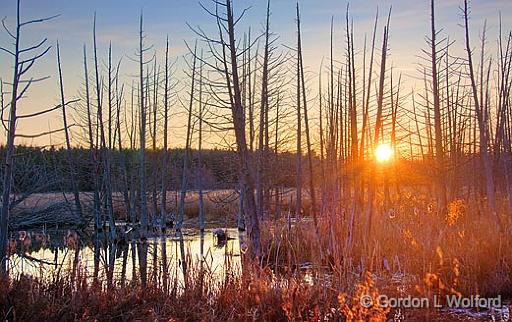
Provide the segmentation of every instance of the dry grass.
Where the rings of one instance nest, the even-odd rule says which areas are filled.
[[[361,313],[354,301],[360,295],[362,284],[366,285],[366,292],[375,283],[384,295],[403,297],[407,295],[432,298],[433,294],[443,299],[445,295],[495,297],[499,295],[505,300],[512,298],[512,251],[511,220],[506,211],[506,200],[501,200],[502,211],[500,215],[503,226],[499,228],[485,206],[485,200],[472,199],[468,201],[458,199],[451,202],[445,215],[439,215],[433,202],[422,196],[402,194],[389,209],[384,209],[381,201],[378,205],[370,236],[366,234],[364,213],[356,215],[354,244],[351,249],[346,245],[350,205],[339,213],[323,214],[319,217],[317,234],[312,221],[300,222],[288,229],[285,220],[265,223],[263,242],[265,254],[264,262],[286,274],[297,268],[310,267],[306,271],[311,272],[314,283],[328,276],[330,286],[339,292],[349,294],[342,297],[345,316],[353,316],[356,321]],[[434,320],[450,319],[436,310],[412,310],[401,310],[404,316],[421,320],[428,316]],[[364,310],[367,321],[371,315],[380,321],[381,311]],[[373,283],[369,282],[365,272],[373,272]],[[397,312],[387,312],[388,318]]]
[[[349,213],[348,209],[339,214],[324,214],[319,218],[318,235],[312,221],[297,223],[289,230],[284,220],[265,223],[263,242],[266,255],[265,263],[286,268],[297,267],[305,263],[311,263],[316,267],[322,267],[340,281],[340,286],[353,285],[352,273],[362,276],[363,271],[370,271],[382,276],[392,276],[397,274],[415,276],[418,281],[428,274],[436,274],[444,283],[446,287],[450,286],[463,294],[479,294],[483,296],[501,295],[505,297],[512,295],[512,237],[510,233],[512,226],[511,219],[504,210],[501,216],[503,228],[496,225],[490,213],[486,211],[483,200],[471,200],[469,203],[463,200],[455,200],[450,203],[448,213],[444,216],[438,215],[433,204],[427,199],[404,193],[394,207],[387,209],[379,207],[374,219],[370,236],[366,235],[364,214],[360,213],[356,218],[354,243],[351,249],[347,248],[348,224]]]
[[[124,321],[331,321],[384,321],[399,313],[395,310],[377,307],[363,308],[359,300],[362,295],[412,296],[427,297],[450,294],[461,295],[502,296],[505,300],[512,295],[512,251],[511,221],[503,209],[501,216],[504,227],[497,227],[485,207],[485,200],[453,200],[446,215],[438,215],[432,200],[403,192],[399,199],[395,197],[392,208],[384,209],[382,202],[378,203],[371,235],[366,234],[363,212],[356,215],[354,241],[350,249],[346,243],[350,204],[336,213],[324,213],[319,218],[317,232],[311,219],[294,222],[290,230],[286,219],[262,221],[262,242],[263,256],[259,266],[244,261],[243,271],[227,264],[222,280],[217,279],[191,264],[187,287],[183,292],[177,291],[179,282],[175,279],[168,292],[164,291],[160,279],[149,281],[145,288],[136,283],[122,288],[119,283],[107,292],[102,284],[91,284],[89,279],[82,277],[72,281],[69,273],[48,281],[22,277],[0,283],[0,317],[15,321],[37,320]],[[454,321],[456,317],[445,312],[431,308],[402,310],[400,314],[408,320]],[[224,198],[228,192],[219,193],[218,198]]]
[[[236,193],[232,190],[220,190],[204,191],[204,204],[206,219],[207,221],[221,223],[234,223],[238,210],[238,201]],[[44,209],[51,205],[73,200],[73,195],[70,193],[40,193],[31,195],[20,203],[13,213],[15,217],[18,212],[30,212],[40,209]],[[196,221],[199,213],[199,192],[190,190],[187,194],[185,208],[185,218],[191,222]],[[114,193],[113,197],[114,207],[114,211],[118,219],[122,220],[126,218],[126,210],[124,204],[122,193]],[[173,191],[167,191],[167,211],[174,214],[177,210],[177,205],[179,198],[179,192]],[[90,192],[81,192],[80,197],[85,210],[88,214],[92,214],[92,206],[93,194]],[[148,201],[148,208],[153,212],[153,203],[150,195]],[[160,196],[157,196],[157,213],[160,214]]]
[[[223,280],[213,279],[197,266],[192,267],[186,288],[180,292],[177,279],[172,280],[169,290],[165,291],[160,281],[149,279],[148,285],[143,287],[136,282],[123,287],[118,283],[108,289],[102,281],[95,283],[80,274],[73,280],[67,272],[50,280],[38,280],[23,275],[13,280],[3,280],[0,284],[0,314],[5,321],[375,321],[386,321],[397,313],[387,308],[375,306],[367,307],[361,305],[361,296],[369,295],[376,301],[380,293],[372,274],[367,273],[351,289],[339,290],[333,284],[306,283],[302,277],[290,274],[276,275],[269,269],[245,263],[244,274],[225,274]],[[424,321],[427,316],[434,321],[467,321],[464,317],[459,319],[445,313],[428,309],[420,309],[402,313],[409,321]]]
[[[207,223],[225,226],[235,226],[237,215],[239,211],[239,202],[238,195],[234,190],[228,189],[222,190],[207,190],[203,192],[204,208]],[[66,201],[72,202],[73,198],[72,193],[39,193],[31,195],[17,205],[13,212],[14,217],[19,213],[32,213],[33,211],[42,210],[54,204],[61,204]],[[198,225],[199,205],[199,195],[198,191],[188,191],[185,200],[185,225],[196,227]],[[296,194],[291,188],[283,193],[282,200],[280,204],[279,211],[283,214],[294,211]],[[126,210],[122,193],[117,192],[113,194],[114,211],[117,219],[122,220],[127,218]],[[180,192],[176,191],[168,191],[166,199],[166,208],[169,213],[176,213],[179,204]],[[92,192],[81,192],[80,196],[86,215],[92,216],[92,210],[93,196]],[[305,212],[309,212],[310,204],[309,199],[306,194],[303,198],[303,203]],[[148,194],[148,208],[151,215],[154,211],[154,204],[152,200],[152,196]],[[161,207],[161,197],[157,195],[156,212],[159,216]],[[276,210],[274,204],[270,210],[274,214]]]
[[[24,276],[0,283],[0,315],[10,321],[33,321],[37,320],[50,321],[240,321],[255,320],[260,321],[315,320],[330,310],[336,303],[328,300],[319,287],[308,286],[293,279],[277,280],[269,269],[261,269],[247,263],[244,269],[243,277],[239,274],[226,274],[223,280],[210,280],[198,266],[193,267],[185,291],[176,291],[177,280],[173,281],[169,291],[165,292],[160,282],[151,280],[145,288],[135,282],[125,287],[117,286],[106,291],[105,285],[90,283],[88,279],[82,277],[72,281],[69,274],[47,281],[41,281]],[[329,293],[330,297],[335,299],[334,294]]]

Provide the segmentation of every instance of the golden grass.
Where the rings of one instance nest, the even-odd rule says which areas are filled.
[[[220,190],[204,191],[204,205],[206,220],[221,223],[226,222],[231,224],[234,223],[238,210],[238,203],[234,190],[225,189],[227,190]],[[37,193],[29,196],[18,205],[13,213],[15,217],[17,212],[39,210],[44,209],[50,205],[63,202],[67,200],[72,202],[73,198],[72,193]],[[185,201],[185,218],[193,221],[197,219],[199,212],[199,193],[196,191],[188,191]],[[123,220],[127,217],[122,193],[116,192],[113,196],[114,209],[117,219]],[[173,191],[167,191],[167,211],[171,213],[177,212],[177,204],[179,201],[179,192]],[[93,196],[93,192],[80,192],[80,198],[85,210],[88,214],[91,214]],[[150,195],[148,201],[148,210],[152,211],[153,203]],[[157,196],[157,213],[160,214],[160,196]]]
[[[263,237],[264,250],[266,255],[265,262],[286,268],[297,267],[304,263],[312,263],[316,267],[322,267],[333,273],[333,277],[340,279],[340,286],[353,285],[354,281],[349,277],[354,273],[360,274],[365,271],[369,271],[384,275],[402,274],[414,276],[419,280],[428,274],[435,274],[449,286],[457,276],[455,288],[463,294],[495,295],[512,296],[512,237],[510,233],[512,226],[511,218],[503,211],[500,218],[505,227],[497,227],[489,212],[485,212],[485,204],[483,200],[473,200],[468,203],[462,200],[455,200],[450,203],[447,215],[439,216],[430,200],[408,194],[401,196],[400,202],[396,202],[394,207],[387,209],[380,208],[374,217],[373,228],[370,235],[366,234],[364,213],[356,215],[354,244],[351,250],[347,249],[348,223],[349,212],[338,214],[323,214],[318,218],[318,235],[312,221],[298,223],[288,230],[285,220],[266,222]]]
[[[458,295],[502,296],[504,300],[512,296],[512,238],[510,234],[512,223],[505,210],[505,200],[500,200],[500,214],[504,227],[498,227],[486,208],[485,200],[475,198],[468,200],[456,199],[449,204],[447,213],[440,215],[435,209],[435,203],[424,196],[403,192],[399,197],[395,196],[391,208],[384,208],[382,201],[378,201],[371,234],[366,233],[364,214],[361,210],[355,215],[354,242],[351,248],[347,247],[348,222],[351,206],[347,201],[339,212],[319,214],[318,233],[311,220],[293,221],[290,230],[286,218],[262,221],[262,257],[258,265],[245,261],[242,272],[228,265],[223,279],[219,280],[205,274],[192,264],[185,292],[165,292],[159,281],[150,281],[148,286],[143,288],[136,283],[126,287],[117,286],[107,293],[103,287],[91,284],[85,279],[72,283],[67,274],[58,279],[41,281],[23,277],[0,283],[0,313],[12,318],[15,311],[20,320],[30,320],[36,317],[46,320],[84,320],[227,321],[325,321],[330,320],[363,321],[384,321],[399,313],[409,320],[458,320],[447,313],[433,308],[397,311],[378,307],[362,308],[358,300],[364,295],[411,296],[428,297],[451,294]],[[218,192],[217,198],[225,198],[230,191]],[[190,202],[195,204],[194,195],[189,194]],[[236,201],[230,211],[237,209]]]

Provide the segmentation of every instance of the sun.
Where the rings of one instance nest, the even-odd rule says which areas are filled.
[[[383,144],[379,144],[375,150],[375,157],[378,163],[385,163],[392,159],[393,153],[393,151],[390,145],[391,144],[384,143]]]

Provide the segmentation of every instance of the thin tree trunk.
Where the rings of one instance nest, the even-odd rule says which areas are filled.
[[[140,189],[140,220],[141,226],[140,237],[145,238],[147,233],[148,227],[147,201],[146,188],[146,134],[146,105],[145,98],[144,75],[144,55],[145,49],[143,43],[143,17],[141,13],[140,19],[139,34],[139,83],[140,97],[140,148],[139,153]],[[144,253],[143,248],[141,254]]]
[[[269,126],[265,121],[265,115],[268,108],[269,101],[268,92],[268,76],[269,42],[270,33],[269,29],[270,21],[270,0],[267,0],[267,9],[265,33],[265,42],[262,77],[261,101],[259,125],[259,130],[257,158],[256,186],[257,206],[258,217],[263,219],[264,207],[264,182],[263,165],[267,163],[265,161],[266,152],[264,142],[264,137],[265,129]]]
[[[497,212],[496,199],[494,188],[494,178],[492,170],[492,166],[488,151],[488,130],[478,95],[475,72],[474,73],[471,47],[470,43],[469,26],[469,20],[468,1],[464,0],[464,16],[465,38],[465,43],[467,55],[467,63],[468,67],[475,110],[479,127],[480,153],[484,169],[488,204],[497,225],[502,228],[500,219]],[[482,48],[482,53],[484,49]]]
[[[66,112],[66,105],[64,93],[64,88],[61,63],[59,42],[57,40],[57,56],[59,79],[60,95],[62,111],[64,132],[65,133],[67,162],[69,167],[71,184],[74,197],[75,207],[79,217],[83,224],[84,219],[79,194],[78,186],[76,180],[75,166],[72,153],[67,119]]]
[[[435,26],[435,9],[434,0],[431,0],[431,34],[430,38],[431,54],[432,92],[433,96],[434,114],[435,143],[436,155],[437,188],[438,210],[441,214],[445,212],[447,203],[446,196],[445,167],[443,143],[442,122],[441,118],[442,116],[440,100],[439,84],[437,66],[438,62],[437,55],[437,39],[436,41],[437,32]]]
[[[202,151],[203,129],[203,119],[204,115],[203,110],[204,108],[202,99],[203,97],[203,53],[201,50],[201,62],[199,70],[199,105],[198,120],[199,124],[198,161],[198,173],[199,207],[199,228],[201,233],[203,233],[205,228],[204,198],[203,193],[203,181],[202,179],[204,174],[203,171]]]
[[[10,205],[10,195],[12,183],[12,175],[14,164],[14,152],[15,148],[14,144],[16,131],[17,115],[18,88],[20,75],[19,74],[20,27],[20,0],[17,0],[17,7],[16,32],[14,58],[12,91],[9,118],[9,128],[7,133],[6,154],[4,160],[4,172],[2,196],[2,209],[0,221],[0,277],[8,277],[7,258],[7,245],[8,225]]]
[[[187,190],[188,186],[188,172],[189,162],[191,151],[190,151],[192,131],[192,121],[193,107],[194,103],[196,71],[197,51],[197,41],[194,47],[191,80],[190,96],[188,110],[187,109],[188,117],[187,126],[186,141],[184,151],[183,160],[182,177],[180,197],[180,201],[176,226],[176,230],[181,231],[183,223]]]
[[[100,166],[98,160],[98,152],[95,146],[94,141],[94,136],[92,118],[92,113],[90,101],[89,79],[88,72],[87,61],[86,46],[84,45],[83,51],[85,91],[86,99],[87,120],[88,128],[88,132],[89,144],[91,163],[94,168],[93,177],[93,210],[95,221],[95,228],[97,233],[99,229],[101,224],[101,216],[99,188],[99,176]]]
[[[302,96],[304,111],[304,120],[306,139],[308,153],[309,177],[310,192],[311,204],[311,213],[313,217],[314,222],[317,233],[318,232],[317,209],[315,187],[314,174],[313,155],[311,139],[310,133],[309,126],[306,92],[305,80],[303,62],[302,47],[302,43],[300,25],[300,14],[297,6],[298,34],[298,47],[299,67],[300,71],[299,78],[301,80],[302,92]]]
[[[296,215],[299,219],[301,217],[302,209],[302,143],[301,139],[302,135],[301,122],[302,124],[301,109],[301,88],[300,65],[300,54],[299,56],[300,48],[300,16],[298,2],[296,6],[297,29],[298,33],[297,40],[297,63],[296,72],[297,84],[296,93],[297,107],[296,112],[297,120],[296,127],[297,125],[296,138],[296,205]]]
[[[157,219],[158,210],[157,187],[158,177],[157,168],[158,164],[157,155],[157,122],[158,100],[159,74],[159,68],[157,68],[157,61],[155,57],[153,76],[153,103],[152,116],[153,118],[151,123],[152,127],[152,165],[153,169],[152,174],[152,211],[152,223]]]
[[[109,153],[107,150],[107,146],[103,121],[103,114],[101,100],[101,88],[99,76],[99,70],[97,54],[96,35],[96,15],[94,18],[93,35],[94,57],[95,64],[96,82],[97,106],[97,114],[100,137],[100,155],[103,166],[103,184],[106,196],[105,201],[106,210],[109,221],[109,236],[112,241],[116,240],[116,233],[112,202],[111,173],[109,158]]]
[[[160,213],[161,211],[160,220],[160,227],[163,231],[165,228],[167,220],[167,204],[168,168],[168,159],[169,155],[168,148],[168,130],[169,108],[169,79],[170,75],[169,56],[169,39],[167,36],[166,41],[165,64],[164,89],[164,113],[163,136],[163,141],[161,171],[161,196]]]
[[[378,144],[381,133],[383,108],[384,88],[386,69],[387,53],[388,48],[389,26],[390,17],[391,13],[391,9],[390,9],[386,26],[385,25],[383,40],[381,57],[379,86],[378,90],[377,105],[377,112],[375,125],[375,129],[374,140],[373,144],[376,145]],[[368,199],[367,214],[367,237],[368,239],[371,235],[373,216],[373,205],[375,196],[376,184],[374,179],[371,179],[369,187]],[[375,176],[375,163],[373,163],[372,168],[372,178],[376,177]]]

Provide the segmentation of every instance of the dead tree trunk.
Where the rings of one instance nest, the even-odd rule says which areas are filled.
[[[152,214],[151,212],[152,219],[152,223],[154,223],[157,217],[158,206],[157,193],[158,172],[156,171],[158,162],[157,161],[157,127],[158,119],[157,121],[158,103],[159,75],[159,67],[157,67],[157,61],[154,57],[153,82],[153,98],[152,119],[151,123],[152,127],[151,131],[152,143],[152,160],[151,164],[153,169],[152,174]]]
[[[264,208],[264,176],[263,165],[266,164],[264,159],[267,154],[265,149],[264,138],[265,129],[268,127],[268,123],[266,123],[265,116],[268,109],[269,102],[268,87],[268,79],[269,75],[268,70],[269,50],[269,41],[270,33],[269,29],[270,21],[270,0],[267,3],[267,9],[265,33],[265,44],[263,62],[262,79],[261,100],[260,105],[259,126],[259,130],[257,158],[256,185],[257,208],[258,216],[259,218],[263,218]]]
[[[382,47],[379,84],[378,88],[377,105],[374,138],[373,144],[377,145],[379,141],[381,134],[382,122],[384,91],[387,55],[388,46],[389,28],[389,24],[391,13],[391,9],[390,9],[386,26],[385,25]],[[367,237],[369,238],[371,235],[373,216],[373,205],[375,196],[376,184],[373,178],[370,182],[368,195],[367,218]],[[375,177],[375,163],[372,164],[372,177]]]
[[[80,200],[78,187],[76,181],[75,164],[74,164],[68,127],[66,112],[66,106],[64,92],[64,88],[61,63],[59,42],[57,40],[57,58],[59,78],[60,95],[62,110],[64,131],[65,135],[67,154],[67,162],[69,167],[71,184],[74,197],[75,207],[82,224],[84,219]]]
[[[300,57],[299,53],[300,49],[300,22],[299,7],[297,2],[296,8],[297,28],[297,56],[296,77],[297,81],[296,88],[296,106],[297,104],[296,113],[297,120],[296,127],[297,127],[296,134],[296,211],[296,216],[300,218],[302,211],[302,140],[301,142],[302,133],[301,122],[302,124],[301,109],[301,92],[300,61]]]
[[[187,190],[188,186],[188,172],[189,162],[191,151],[190,151],[192,131],[192,118],[195,95],[196,64],[197,60],[197,41],[194,47],[191,80],[190,94],[189,103],[187,111],[188,115],[187,127],[186,140],[183,157],[182,180],[181,184],[180,201],[177,218],[176,225],[176,230],[181,231],[183,223]]]
[[[160,222],[161,229],[164,229],[167,221],[167,192],[168,178],[167,169],[169,153],[168,152],[168,130],[169,108],[169,88],[170,86],[169,81],[170,76],[169,53],[169,38],[167,37],[166,41],[165,64],[164,87],[164,108],[163,141],[162,155],[161,168],[161,183]]]
[[[213,39],[207,36],[204,32],[195,30],[200,37],[211,46],[218,47],[213,56],[214,64],[208,64],[214,71],[222,76],[225,86],[222,86],[226,93],[227,99],[215,98],[229,108],[234,131],[238,158],[238,177],[244,204],[244,212],[248,217],[248,233],[250,240],[249,252],[253,258],[260,256],[260,238],[259,219],[257,213],[254,191],[255,186],[253,177],[250,168],[250,152],[247,145],[245,110],[242,100],[242,90],[240,79],[238,58],[240,54],[238,51],[238,45],[235,33],[235,26],[238,21],[234,16],[231,0],[225,0],[225,2],[213,1],[215,7],[215,11],[211,12],[206,8],[207,13],[213,16],[216,20],[218,32],[218,39]],[[212,86],[220,87],[218,82],[211,82],[217,84]],[[222,7],[223,15],[218,11]]]
[[[94,57],[95,64],[96,82],[97,106],[97,117],[100,135],[100,153],[103,169],[103,185],[105,192],[105,205],[110,227],[110,237],[111,241],[116,240],[115,222],[114,218],[112,196],[112,189],[111,184],[112,184],[109,152],[107,149],[107,142],[105,137],[105,133],[103,117],[103,108],[101,102],[101,96],[102,86],[100,85],[96,38],[96,15],[94,18],[93,35]]]
[[[302,88],[302,96],[304,112],[304,120],[306,139],[308,155],[309,177],[310,192],[311,204],[311,214],[312,214],[315,226],[318,233],[317,210],[314,174],[313,153],[310,133],[309,126],[307,102],[305,80],[303,61],[302,48],[302,44],[300,24],[300,13],[297,5],[297,13],[298,35],[298,48],[299,66],[300,72],[298,76],[301,82],[300,85]]]
[[[258,258],[261,250],[260,237],[259,219],[257,215],[254,194],[254,183],[249,168],[249,156],[246,139],[244,110],[241,99],[240,82],[238,72],[237,47],[235,35],[235,23],[231,0],[226,0],[225,4],[226,8],[227,20],[228,44],[224,43],[224,48],[228,47],[229,53],[229,59],[231,67],[231,74],[226,65],[225,68],[227,85],[230,93],[232,107],[231,107],[236,139],[237,149],[239,157],[239,176],[243,189],[245,205],[245,212],[249,217],[249,234],[251,241],[251,250],[252,256]]]
[[[20,31],[21,27],[20,14],[20,0],[17,0],[17,18],[15,40],[13,76],[12,91],[9,116],[9,127],[7,133],[6,153],[4,161],[4,170],[2,202],[2,209],[0,221],[0,275],[5,278],[8,274],[7,265],[7,246],[8,224],[10,205],[10,195],[12,183],[12,173],[14,165],[14,143],[16,132],[17,114],[18,90],[20,74]]]
[[[361,160],[363,160],[366,147],[366,143],[365,138],[366,138],[368,118],[369,110],[369,106],[371,94],[371,89],[373,72],[373,68],[375,45],[375,41],[377,28],[378,18],[378,10],[375,17],[373,32],[372,41],[372,47],[370,57],[367,85],[367,89],[363,88],[363,91],[367,91],[365,93],[366,95],[365,100],[363,103],[364,108],[363,115],[363,121],[361,133],[361,139],[360,156]],[[363,72],[365,71],[363,68]]]
[[[470,41],[469,26],[469,14],[468,1],[464,0],[463,16],[465,31],[465,43],[467,55],[467,62],[471,84],[472,95],[479,128],[480,154],[484,170],[486,189],[488,201],[488,205],[496,222],[500,228],[502,228],[499,216],[497,212],[496,199],[494,187],[494,179],[491,162],[488,151],[488,125],[482,110],[482,105],[478,95],[475,72],[474,71]]]
[[[44,39],[35,45],[27,48],[21,48],[21,31],[24,26],[40,23],[50,20],[54,17],[22,21],[20,17],[20,0],[16,1],[16,20],[15,31],[11,32],[5,24],[4,27],[8,35],[14,42],[14,48],[11,50],[0,46],[0,50],[8,53],[13,59],[13,73],[10,107],[8,124],[5,156],[3,162],[3,175],[2,206],[0,216],[0,277],[7,277],[8,273],[7,264],[7,257],[8,223],[10,212],[10,196],[13,183],[13,170],[15,163],[15,136],[21,136],[16,134],[16,125],[19,117],[17,113],[18,101],[22,99],[24,95],[32,84],[39,80],[35,79],[24,80],[22,78],[34,65],[41,57],[45,56],[51,47],[45,47],[46,39]],[[28,115],[23,117],[31,117],[43,114],[54,109],[50,109]],[[29,58],[21,58],[22,53]],[[53,133],[54,131],[41,134],[42,135]]]
[[[95,222],[96,233],[100,227],[101,223],[101,216],[99,188],[99,173],[100,169],[98,157],[98,152],[95,145],[94,136],[91,105],[90,98],[89,78],[88,71],[87,60],[86,47],[85,44],[83,50],[84,72],[85,91],[86,101],[87,125],[89,144],[91,163],[94,169],[93,174],[93,210]]]
[[[203,191],[203,165],[202,156],[203,126],[204,109],[203,96],[203,69],[204,65],[203,60],[203,53],[201,50],[201,61],[199,71],[199,103],[198,120],[199,124],[198,135],[198,171],[199,171],[198,175],[199,211],[199,228],[201,233],[204,232],[205,226],[204,200]]]
[[[140,235],[144,239],[147,233],[148,225],[147,203],[146,186],[146,111],[144,73],[144,67],[145,63],[144,58],[144,52],[148,49],[144,48],[143,39],[144,39],[143,32],[143,16],[142,13],[140,17],[139,34],[139,73],[140,107],[140,147],[139,151],[140,191],[140,220],[141,228]]]
[[[442,118],[438,74],[438,70],[437,66],[438,62],[437,53],[438,55],[437,42],[436,37],[438,33],[435,27],[435,9],[434,0],[431,0],[431,35],[429,40],[431,47],[430,59],[431,57],[432,88],[434,111],[435,148],[436,152],[436,167],[437,177],[436,175],[437,187],[438,210],[441,214],[445,212],[445,210],[447,203],[446,196],[445,167],[443,143],[442,122]]]

